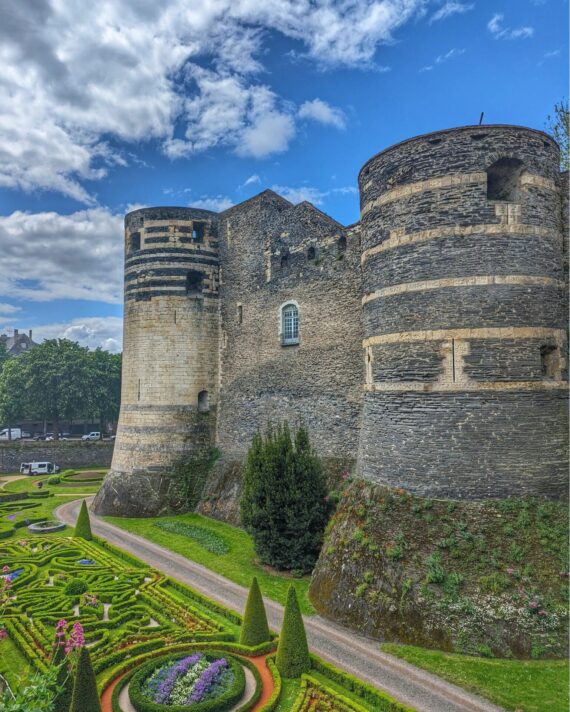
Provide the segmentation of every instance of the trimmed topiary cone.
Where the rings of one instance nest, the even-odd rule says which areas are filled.
[[[79,514],[76,523],[74,534],[74,536],[83,538],[87,540],[92,540],[93,536],[91,530],[89,514],[85,500],[83,500]]]
[[[96,684],[96,680],[87,648],[81,648],[76,670],[73,691],[72,700],[69,712],[102,712]]]
[[[303,673],[309,672],[311,666],[305,629],[296,594],[295,588],[290,585],[286,604],[282,628],[279,640],[276,658],[276,665],[283,678],[298,678]]]
[[[240,644],[251,647],[253,647],[270,640],[270,636],[266,613],[262,596],[256,576],[252,580],[248,595],[243,622],[241,627]]]

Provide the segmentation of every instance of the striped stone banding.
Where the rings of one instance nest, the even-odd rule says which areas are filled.
[[[406,184],[387,190],[378,197],[364,205],[361,211],[361,217],[374,208],[400,199],[409,197],[427,191],[448,188],[483,184],[487,184],[487,172],[473,172],[461,174],[452,174]],[[556,191],[556,184],[551,180],[535,174],[531,174],[527,172],[521,176],[521,187],[534,186]]]
[[[452,174],[429,179],[399,186],[386,191],[377,198],[370,201],[362,207],[361,213],[361,217],[374,208],[400,199],[409,197],[427,191],[455,187],[486,184],[487,180],[487,176],[486,172],[472,172],[474,173],[456,174]]]
[[[402,343],[421,341],[444,341],[452,339],[474,340],[481,339],[552,339],[561,345],[566,337],[566,331],[561,329],[542,327],[485,327],[482,328],[444,329],[438,330],[422,330],[407,332],[398,332],[373,336],[363,340],[363,348],[381,344]]]
[[[188,272],[188,267],[184,267],[180,268],[179,264],[176,266],[170,266],[158,268],[148,267],[148,278],[169,277],[185,277]],[[140,278],[144,279],[141,274],[141,270],[131,270],[125,274],[125,282],[127,283],[132,282]],[[209,274],[209,271],[202,271],[202,273],[207,278]]]
[[[428,382],[373,383],[364,385],[364,391],[369,392],[455,392],[478,391],[530,391],[557,390],[568,388],[568,381],[542,380],[544,381],[502,381],[494,382],[488,381],[448,383]]]
[[[196,249],[192,250],[187,248],[175,247],[158,247],[160,248],[143,249],[131,255],[127,256],[125,262],[126,266],[131,264],[135,264],[140,260],[151,259],[156,259],[159,257],[166,257],[170,256],[171,260],[177,260],[181,258],[194,259],[205,257],[217,259],[218,257],[217,252],[203,249]]]
[[[564,282],[550,277],[519,275],[507,275],[503,276],[493,275],[491,276],[472,276],[419,281],[392,285],[365,295],[362,299],[362,303],[365,304],[376,299],[392,296],[403,293],[448,288],[497,285],[520,285],[539,286],[564,288]]]
[[[529,236],[550,239],[557,243],[561,242],[560,233],[553,229],[532,225],[495,223],[497,224],[484,224],[464,226],[456,226],[442,227],[406,234],[403,228],[391,231],[389,238],[381,243],[364,251],[361,257],[362,264],[375,254],[417,243],[449,237],[465,237],[475,235],[494,235],[499,236],[508,235],[514,237],[525,237]]]
[[[125,300],[130,301],[134,301],[143,297],[147,299],[158,297],[178,297],[188,299],[209,299],[214,298],[217,300],[219,294],[203,292],[199,297],[190,297],[184,288],[166,288],[149,290],[143,287],[139,287],[136,289],[128,290],[125,296]]]

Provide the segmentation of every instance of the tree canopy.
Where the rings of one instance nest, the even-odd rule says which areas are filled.
[[[570,117],[568,100],[562,100],[554,105],[554,114],[547,117],[547,127],[549,132],[558,143],[561,151],[560,164],[561,170],[570,170],[569,144],[570,124]]]

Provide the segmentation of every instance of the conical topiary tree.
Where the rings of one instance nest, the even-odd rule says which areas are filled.
[[[66,655],[65,655],[63,642],[56,635],[56,640],[52,660],[52,665],[59,667],[56,682],[60,689],[53,701],[53,712],[69,712],[72,696],[73,684],[73,680],[69,672]]]
[[[88,649],[83,647],[80,652],[76,670],[73,691],[72,700],[69,712],[102,712],[96,684],[96,680]]]
[[[79,514],[76,523],[74,534],[76,537],[80,537],[92,541],[93,537],[91,530],[89,514],[86,502],[87,501],[83,500]]]
[[[240,636],[240,643],[246,646],[253,647],[270,640],[270,636],[266,613],[262,596],[256,576],[252,581],[247,600]]]
[[[281,675],[285,678],[299,678],[301,674],[309,671],[311,666],[305,629],[296,594],[295,587],[290,586],[288,594],[276,657],[276,665]]]

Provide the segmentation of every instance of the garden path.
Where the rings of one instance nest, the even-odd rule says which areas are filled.
[[[501,708],[440,678],[381,651],[377,642],[318,616],[303,616],[311,650],[325,660],[385,692],[420,712],[501,712]],[[92,531],[112,544],[129,552],[149,565],[186,584],[208,597],[234,610],[244,612],[248,590],[232,582],[202,566],[150,541],[108,523],[90,513]],[[81,499],[60,505],[54,514],[69,525],[74,525],[81,505]],[[266,598],[265,603],[270,626],[275,630],[280,630],[283,614],[283,606]]]

